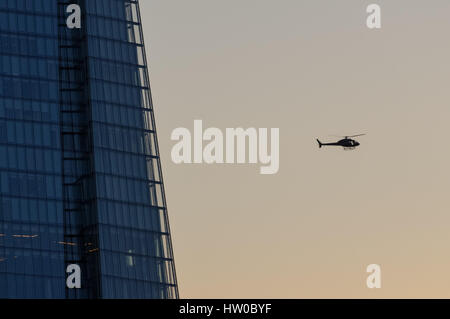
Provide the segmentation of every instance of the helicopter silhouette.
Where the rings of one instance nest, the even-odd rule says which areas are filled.
[[[357,134],[359,135],[345,136],[341,136],[344,138],[334,143],[322,143],[318,138],[317,141],[319,145],[319,148],[322,148],[322,146],[340,146],[347,150],[350,149],[355,149],[358,145],[359,147],[360,143],[352,138],[367,135],[365,134]]]

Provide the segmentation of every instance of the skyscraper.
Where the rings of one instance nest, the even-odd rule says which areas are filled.
[[[178,292],[151,96],[138,0],[0,0],[0,298],[178,298]],[[67,22],[71,3],[81,7],[81,27],[69,28]],[[71,273],[69,265],[77,265],[81,270],[81,288],[69,288],[65,281]]]

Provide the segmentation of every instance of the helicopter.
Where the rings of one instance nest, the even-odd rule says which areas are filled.
[[[365,134],[357,134],[359,135],[345,136],[341,136],[344,138],[334,143],[322,143],[318,138],[317,141],[320,149],[323,146],[342,146],[345,150],[354,149],[361,144],[352,138],[367,135]]]

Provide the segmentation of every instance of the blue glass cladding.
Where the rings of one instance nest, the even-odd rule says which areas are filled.
[[[56,2],[43,0],[27,1],[0,1],[0,197],[0,298],[64,298],[64,285],[60,284],[65,281],[63,248],[61,244],[63,237],[61,174],[61,156],[58,120],[58,67]]]
[[[90,275],[100,286],[87,293],[74,296],[98,298],[177,298],[178,293],[159,155],[138,5],[137,1],[113,0],[90,0],[79,2],[87,4],[84,24],[88,39],[84,44],[88,49],[86,80],[88,96],[74,103],[84,103],[90,112],[85,124],[89,126],[92,167],[85,182],[89,201],[85,213],[89,228],[84,235],[82,253],[93,257],[80,257],[87,265]],[[64,222],[67,200],[63,195],[63,184],[68,175],[63,172],[60,118],[61,100],[58,94],[61,90],[60,49],[56,0],[0,0],[0,298],[65,298],[65,269],[68,245]],[[89,146],[82,145],[83,151]]]
[[[167,215],[153,112],[138,5],[137,1],[103,0],[87,1],[89,59],[92,115],[98,209],[100,250],[102,275],[102,293],[104,298],[177,298],[178,294]]]

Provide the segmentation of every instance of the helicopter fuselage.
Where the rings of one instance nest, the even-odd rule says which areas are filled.
[[[360,145],[360,143],[352,139],[346,138],[342,139],[337,142],[331,143],[323,143],[319,141],[319,147],[326,146],[340,146],[346,148],[354,148]]]

